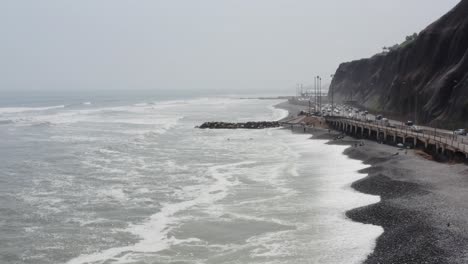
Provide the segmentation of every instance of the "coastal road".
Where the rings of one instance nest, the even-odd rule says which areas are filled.
[[[419,133],[433,137],[438,137],[443,138],[447,140],[459,142],[461,144],[468,144],[468,137],[460,135],[454,135],[453,131],[445,129],[436,128],[427,126],[421,126],[414,124],[421,129],[421,132],[416,132],[413,130],[411,130],[411,127],[406,125],[405,122],[394,120],[389,119],[390,126],[399,130],[410,132]],[[360,114],[363,111],[357,111],[356,113],[357,108],[347,105],[336,105],[334,109],[339,109],[339,113],[334,115],[343,117],[350,118],[361,121],[373,123],[377,123],[376,119],[376,114],[369,113],[364,116]],[[302,105],[297,105],[305,111],[307,111],[306,107]],[[327,108],[331,106],[327,104],[325,107]]]
[[[418,127],[422,130],[420,133],[433,136],[447,138],[459,142],[463,144],[468,144],[468,137],[461,135],[454,135],[453,131],[449,130],[426,126],[421,126],[416,124],[414,125]],[[339,116],[341,116],[349,118],[351,113],[352,118],[363,121],[371,122],[375,122],[376,115],[370,113],[364,116],[354,112],[354,108],[350,106],[345,106],[352,109],[351,111],[344,110],[343,106]],[[405,122],[394,120],[389,119],[389,123],[394,127],[402,130],[406,130],[411,131],[411,128],[405,124]]]

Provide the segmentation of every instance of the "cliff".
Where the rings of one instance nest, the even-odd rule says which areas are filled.
[[[455,128],[456,127],[468,127],[468,0],[462,0],[455,8],[425,29],[413,40],[408,42],[396,49],[368,58],[341,64],[335,74],[330,87],[334,92],[335,101],[355,100],[358,104],[371,110],[382,113],[394,118],[414,120],[415,115],[418,123]]]

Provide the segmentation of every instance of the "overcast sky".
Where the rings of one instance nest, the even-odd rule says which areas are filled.
[[[245,91],[293,91],[297,82],[312,83],[315,75],[323,75],[325,84],[341,62],[368,57],[380,51],[382,47],[401,42],[405,36],[421,30],[456,5],[460,0],[234,0],[168,0],[164,1],[152,0],[55,0],[0,0],[0,90],[33,90],[124,89],[182,90],[189,89]]]

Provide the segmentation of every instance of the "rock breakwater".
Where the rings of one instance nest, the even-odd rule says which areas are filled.
[[[250,122],[240,123],[218,122],[206,122],[204,123],[200,126],[197,128],[204,129],[255,129],[274,128],[279,127],[281,126],[279,122],[277,121],[261,121],[259,122]]]

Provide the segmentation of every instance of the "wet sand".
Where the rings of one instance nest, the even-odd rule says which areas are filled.
[[[376,142],[364,140],[364,146],[354,145],[361,141],[347,136],[341,140],[332,140],[339,132],[328,133],[325,129],[314,129],[312,138],[330,139],[329,144],[341,144],[351,146],[343,153],[351,158],[360,160],[372,166],[360,172],[369,176],[353,183],[352,187],[361,192],[381,196],[381,202],[349,211],[345,214],[355,221],[378,225],[384,227],[384,234],[378,238],[375,250],[364,263],[468,263],[468,166],[461,164],[453,164],[439,163],[424,158],[413,150],[404,151],[392,146],[380,144]],[[294,113],[298,108],[285,103],[277,106]]]

